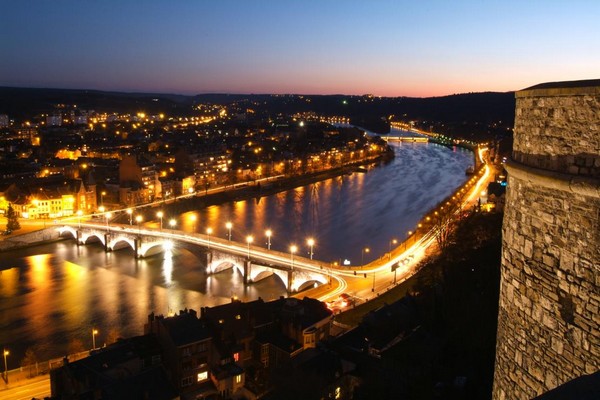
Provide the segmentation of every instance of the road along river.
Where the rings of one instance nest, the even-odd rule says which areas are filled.
[[[8,369],[18,367],[27,348],[35,347],[38,359],[63,356],[80,343],[86,348],[92,347],[92,328],[98,329],[97,345],[117,336],[141,335],[148,313],[158,313],[223,304],[235,296],[243,300],[252,300],[260,296],[267,300],[287,294],[283,285],[275,276],[245,287],[239,273],[227,272],[206,277],[200,259],[184,249],[144,259],[134,259],[132,250],[124,249],[106,254],[99,245],[77,246],[72,240],[0,253],[0,345],[9,349]],[[464,182],[466,168],[474,163],[471,151],[428,143],[392,143],[397,157],[391,162],[371,168],[365,173],[356,172],[266,197],[214,206],[177,216],[177,227],[183,231],[204,233],[209,226],[221,239],[229,236],[225,223],[231,220],[233,240],[243,241],[247,235],[254,235],[254,245],[267,246],[266,229],[272,229],[271,246],[285,253],[291,244],[298,245],[298,256],[309,257],[308,237],[314,238],[314,258],[330,262],[347,260],[354,265],[368,262],[385,254],[394,240],[402,241],[425,213]]]

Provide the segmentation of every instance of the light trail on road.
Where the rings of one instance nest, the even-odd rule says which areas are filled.
[[[391,277],[400,275],[400,281],[406,280],[416,272],[416,267],[424,257],[427,249],[435,244],[438,232],[445,227],[435,226],[402,252],[392,257],[390,252],[389,260],[384,256],[366,265],[346,267],[298,256],[294,257],[293,269],[325,275],[337,282],[331,289],[318,296],[319,300],[324,301],[335,298],[346,292],[361,293],[364,297],[368,297],[368,289],[373,293],[377,293],[384,289],[397,285],[399,281],[391,281]],[[290,254],[253,245],[228,240],[196,233],[187,233],[173,229],[166,229],[160,230],[146,227],[121,224],[111,224],[108,228],[109,233],[125,233],[131,235],[156,237],[164,240],[181,241],[217,250],[244,258],[251,254],[250,259],[257,265],[288,271],[292,268]],[[456,216],[478,198],[482,187],[489,181],[491,174],[491,169],[485,160],[484,155],[488,148],[478,148],[478,156],[484,164],[484,172],[453,214]],[[108,226],[103,223],[96,223],[73,221],[60,221],[74,227],[79,226],[106,232]],[[397,248],[407,245],[402,242]],[[179,197],[190,197],[197,193]]]

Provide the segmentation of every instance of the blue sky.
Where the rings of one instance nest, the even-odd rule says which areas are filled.
[[[246,93],[362,94],[367,93],[386,96],[434,96],[465,92],[518,90],[540,82],[600,78],[600,1],[534,1],[457,1],[314,0],[194,1],[85,1],[55,1],[0,0],[0,86],[75,88],[191,94],[209,92]]]

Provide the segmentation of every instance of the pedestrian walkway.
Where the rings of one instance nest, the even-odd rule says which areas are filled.
[[[63,365],[63,358],[57,358],[55,359],[39,362],[34,365],[26,366],[7,371],[7,373],[2,372],[0,382],[0,392],[27,385],[45,380],[49,380],[50,376],[49,373],[51,369],[57,368]],[[89,350],[75,354],[69,355],[68,357],[69,361],[75,361],[89,356]],[[3,397],[0,393],[0,398],[4,398]]]

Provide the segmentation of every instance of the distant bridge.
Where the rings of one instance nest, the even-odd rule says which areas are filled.
[[[189,234],[173,230],[156,230],[136,228],[126,225],[111,224],[111,226],[87,223],[62,225],[56,229],[62,237],[69,235],[76,239],[78,246],[99,241],[107,252],[128,248],[132,248],[137,259],[157,254],[178,247],[184,247],[196,252],[200,249],[200,256],[206,264],[205,272],[209,275],[232,269],[237,270],[241,273],[246,284],[259,281],[273,275],[279,277],[289,293],[298,292],[313,286],[328,283],[332,278],[330,266],[324,263],[273,250],[269,250],[259,247],[198,234]]]
[[[405,136],[395,136],[387,135],[383,136],[382,134],[381,138],[387,142],[393,141],[406,142],[423,142],[425,143],[429,141],[429,137],[417,136],[411,136],[413,137]]]

